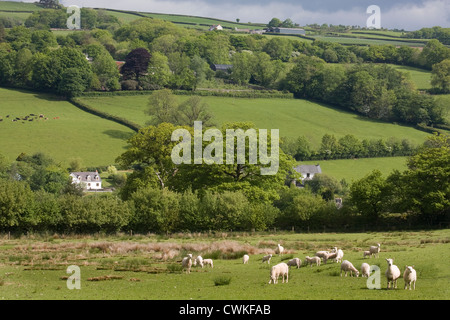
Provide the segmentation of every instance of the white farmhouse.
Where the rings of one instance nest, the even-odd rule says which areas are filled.
[[[297,172],[301,174],[303,182],[305,180],[311,180],[313,179],[315,174],[321,174],[322,172],[321,168],[319,164],[315,165],[300,165],[294,168]]]
[[[95,172],[74,172],[70,173],[70,175],[72,179],[72,183],[81,185],[83,189],[88,191],[91,190],[101,190],[102,188],[102,180],[97,171]]]

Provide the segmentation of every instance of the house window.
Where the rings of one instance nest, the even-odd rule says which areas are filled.
[[[86,185],[89,187],[92,185],[89,183]]]
[[[310,178],[310,173],[307,173],[307,178]]]
[[[98,184],[97,182],[96,187],[99,187],[99,183]]]

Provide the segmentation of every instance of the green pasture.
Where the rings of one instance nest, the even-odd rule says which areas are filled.
[[[394,170],[398,170],[402,172],[407,169],[406,161],[408,157],[389,157],[387,158],[372,158],[350,159],[330,160],[310,161],[300,162],[299,164],[311,165],[320,164],[322,171],[322,173],[333,177],[340,181],[344,179],[349,183],[362,178],[374,170],[379,170],[386,177]]]
[[[0,241],[0,299],[5,300],[219,300],[426,300],[449,300],[450,271],[447,258],[450,253],[450,230],[434,231],[358,233],[339,234],[333,233],[308,234],[282,233],[247,234],[225,233],[213,235],[188,234],[165,237],[151,235],[145,236],[77,237],[31,236],[8,240],[5,236]],[[359,270],[363,262],[380,267],[380,289],[367,289],[367,278],[360,277],[340,276],[340,263],[331,262],[311,267],[305,265],[305,256],[312,256],[319,250],[330,250],[335,246],[344,250],[344,260],[349,260]],[[414,265],[417,272],[416,290],[404,290],[404,280],[398,279],[398,289],[388,290],[385,275],[387,264],[385,258],[392,258],[403,274],[406,265]],[[300,269],[290,267],[288,283],[268,284],[270,267],[297,256],[303,262]],[[214,259],[214,268],[193,266],[190,274],[183,273],[180,268],[180,260],[189,253]],[[80,266],[81,289],[69,290],[67,286],[67,268],[71,265]],[[382,244],[379,257],[363,258],[363,251],[378,243]],[[279,242],[288,253],[280,257],[273,252]],[[269,253],[275,254],[269,265],[261,263],[261,257]],[[242,264],[242,256],[247,253],[250,257],[249,264]]]
[[[105,120],[80,110],[71,104],[52,95],[31,93],[26,91],[14,90],[0,88],[0,118],[4,121],[0,121],[0,153],[12,161],[22,153],[30,154],[41,152],[64,164],[68,164],[73,158],[82,158],[82,166],[104,166],[116,163],[114,159],[126,149],[126,140],[134,133],[130,129],[114,122]],[[31,114],[43,115],[43,118],[34,119],[21,120]],[[20,120],[12,122],[17,116]]]
[[[425,70],[423,69],[406,66],[395,65],[391,64],[391,66],[395,68],[397,70],[405,73],[409,73],[411,79],[415,84],[418,90],[427,90],[432,88],[431,83],[431,71]]]
[[[398,137],[407,138],[415,144],[422,144],[428,134],[411,127],[371,120],[352,113],[343,111],[326,105],[299,99],[256,99],[221,97],[202,97],[203,101],[207,103],[215,119],[217,125],[221,125],[227,122],[251,121],[260,129],[280,129],[280,137],[298,137],[303,135],[309,139],[313,145],[319,145],[322,137],[325,133],[332,134],[339,138],[348,134],[352,134],[361,139],[387,139],[391,137]],[[145,112],[147,108],[149,96],[144,94],[137,96],[85,97],[80,100],[102,111],[125,118],[142,125],[151,119]],[[185,96],[177,96],[180,102],[189,98]]]
[[[34,3],[19,2],[13,1],[0,1],[0,10],[3,11],[26,11],[30,12],[42,10],[43,8]]]

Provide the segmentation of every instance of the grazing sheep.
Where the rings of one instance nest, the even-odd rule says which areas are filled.
[[[197,256],[195,260],[194,261],[193,265],[196,266],[198,263],[201,267],[202,269],[203,267],[203,258],[201,256]]]
[[[292,266],[297,266],[297,268],[301,268],[300,267],[302,263],[300,259],[298,258],[294,258],[290,260],[289,261],[287,264],[289,267]]]
[[[370,265],[367,263],[362,263],[361,268],[361,276],[364,277],[369,277],[370,273]]]
[[[187,273],[190,273],[190,271],[192,264],[192,254],[188,254],[188,256],[184,257],[182,261],[182,265],[183,269],[185,269]]]
[[[327,260],[333,259],[337,259],[337,252],[331,252],[333,253],[329,253],[323,256],[323,261],[325,265],[327,262]]]
[[[286,263],[281,263],[272,267],[270,273],[270,277],[269,284],[271,283],[275,284],[278,283],[278,279],[281,275],[282,277],[282,283],[284,283],[285,282],[285,278],[286,276],[286,283],[288,283],[288,279],[289,267]]]
[[[388,290],[390,287],[391,282],[393,286],[393,288],[397,288],[397,279],[400,277],[401,273],[399,269],[396,265],[393,264],[393,259],[386,259],[386,260],[388,264],[388,268],[385,273],[387,278],[387,286]]]
[[[320,257],[316,256],[312,257],[306,256],[305,259],[307,262],[307,264],[308,262],[311,268],[313,263],[314,263],[318,266],[320,266],[321,262],[321,261]]]
[[[335,259],[336,261],[336,263],[341,262],[342,262],[342,257],[343,259],[344,254],[343,250],[339,249],[337,251],[337,255]]]
[[[211,259],[203,259],[203,265],[206,265],[204,266],[209,265],[212,269],[213,267],[213,260]]]
[[[415,291],[415,285],[417,278],[417,274],[414,268],[414,266],[406,266],[406,268],[403,276],[405,283],[404,289],[406,290],[409,285],[409,290],[411,290],[411,285]]]
[[[378,258],[380,250],[380,245],[378,242],[377,246],[371,246],[369,250],[371,255],[372,257],[372,255],[377,257]]]
[[[319,251],[317,252],[316,252],[315,256],[316,256],[322,259],[331,252],[327,251]]]
[[[272,257],[272,254],[271,254],[264,256],[262,259],[262,261],[263,263],[267,261],[268,264],[270,264],[270,261]]]
[[[359,271],[354,267],[352,263],[347,260],[344,260],[341,265],[341,278],[342,276],[342,272],[345,272],[345,277],[347,276],[347,272],[350,272],[350,276],[353,276],[353,272],[355,272],[357,278],[359,275]]]
[[[243,258],[243,264],[248,264],[249,260],[249,256],[248,255],[244,255]]]
[[[284,251],[284,247],[282,247],[279,243],[276,249],[275,248],[275,253],[280,255],[280,256],[282,255]]]
[[[371,252],[369,251],[364,251],[363,254],[363,258],[366,258],[364,257],[369,256],[370,257],[371,256]]]

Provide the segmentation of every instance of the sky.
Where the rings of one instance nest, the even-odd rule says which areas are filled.
[[[372,15],[365,12],[370,5],[377,5],[381,11],[381,27],[391,29],[404,29],[409,31],[432,26],[450,27],[450,0],[314,0],[221,0],[105,0],[59,0],[64,6],[77,5],[81,7],[106,8],[159,13],[167,13],[211,17],[234,21],[239,18],[241,22],[267,23],[274,17],[284,20],[288,18],[302,26],[309,24],[318,23],[366,26],[367,20]],[[24,0],[24,2],[33,2],[36,0]]]

